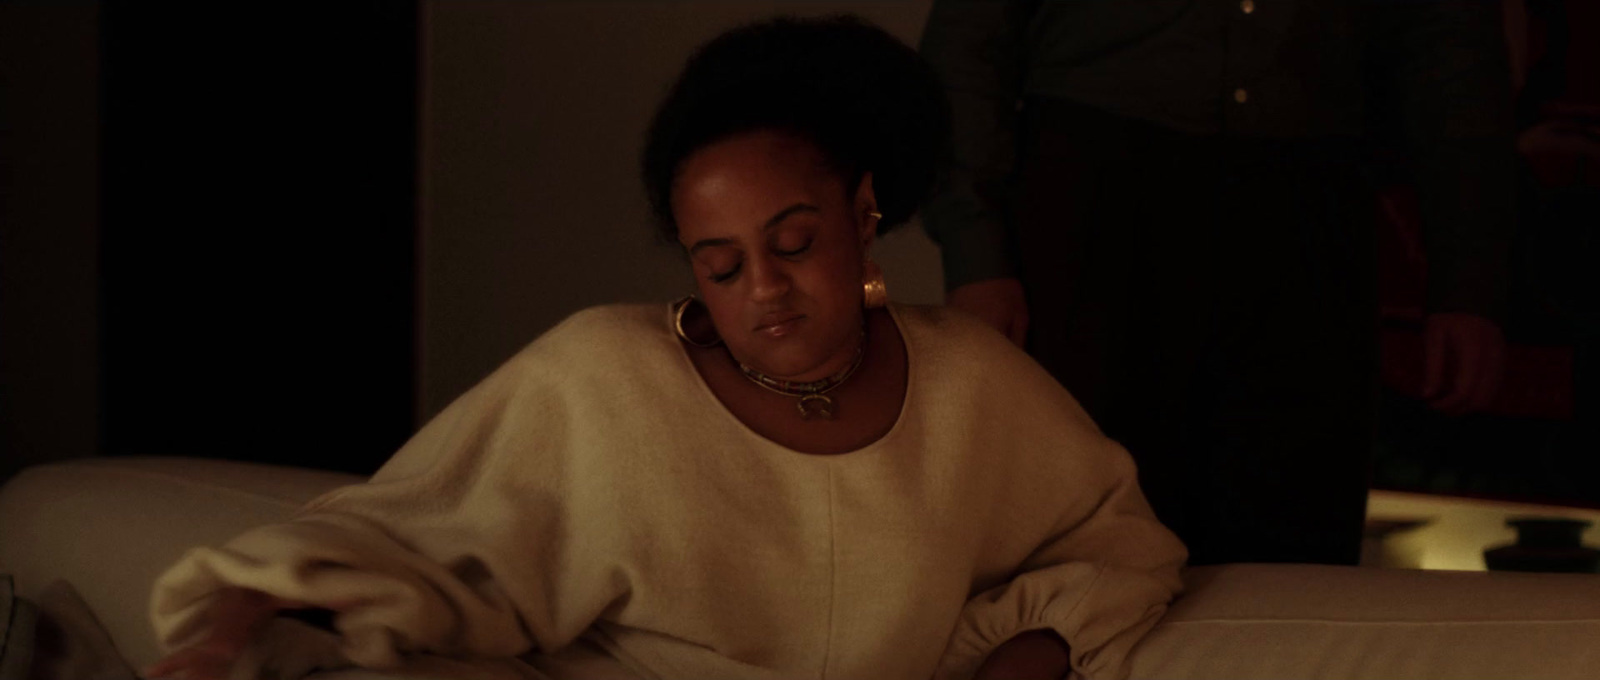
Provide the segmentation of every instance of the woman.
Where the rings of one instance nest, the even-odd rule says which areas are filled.
[[[544,335],[428,424],[366,484],[338,490],[308,505],[292,521],[251,531],[220,549],[194,549],[158,582],[151,609],[159,634],[177,652],[150,669],[150,676],[216,677],[250,663],[290,677],[320,664],[397,668],[412,674],[492,677],[825,678],[1063,677],[1071,667],[1093,677],[1116,676],[1123,656],[1178,590],[1183,547],[1148,511],[1127,454],[1100,434],[1067,393],[1003,338],[973,320],[938,309],[885,306],[881,275],[866,257],[875,235],[908,219],[928,191],[948,126],[938,86],[914,52],[881,31],[850,19],[769,21],[732,31],[701,48],[657,114],[644,155],[645,185],[664,234],[683,246],[695,274],[699,297],[667,306],[611,306],[581,312]],[[274,615],[331,612],[334,635]]]

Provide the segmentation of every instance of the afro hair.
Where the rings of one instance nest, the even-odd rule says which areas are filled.
[[[881,219],[877,225],[880,235],[908,220],[928,197],[950,144],[950,109],[936,75],[915,51],[880,28],[848,15],[822,18],[778,18],[734,28],[705,44],[692,56],[655,115],[642,153],[642,174],[651,209],[665,240],[675,240],[678,228],[671,207],[671,189],[680,164],[698,150],[732,135],[759,130],[779,130],[812,143],[851,191],[866,172],[871,172]]]

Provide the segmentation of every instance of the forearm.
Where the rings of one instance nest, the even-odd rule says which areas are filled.
[[[1016,104],[1022,93],[1024,65],[1022,30],[1033,10],[1033,3],[1016,0],[999,1],[939,0],[933,6],[919,48],[945,84],[952,115],[952,157],[935,192],[923,210],[923,224],[930,238],[941,246],[947,291],[971,282],[1014,275],[1015,268],[1007,237],[1005,183],[1015,164]]]

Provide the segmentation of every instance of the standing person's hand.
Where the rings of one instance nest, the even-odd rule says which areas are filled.
[[[1467,313],[1433,313],[1426,318],[1424,333],[1425,355],[1425,373],[1423,396],[1435,410],[1453,415],[1488,409],[1497,393],[1504,373],[1505,339],[1499,326],[1483,316]]]
[[[219,592],[215,601],[205,616],[212,626],[211,631],[197,643],[174,652],[150,665],[141,676],[147,678],[175,678],[181,680],[225,680],[233,663],[237,660],[262,626],[279,610],[288,608],[292,605],[259,591],[229,587]]]
[[[1013,278],[999,278],[974,282],[960,286],[949,292],[946,297],[946,304],[973,315],[998,330],[1019,347],[1025,346],[1029,319],[1024,290],[1020,280]]]

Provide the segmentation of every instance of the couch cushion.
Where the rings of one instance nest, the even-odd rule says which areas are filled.
[[[1592,679],[1600,676],[1600,576],[1416,571],[1306,565],[1237,565],[1191,569],[1185,578],[1190,589],[1130,657],[1134,678],[1202,679],[1333,678],[1345,679],[1508,678]]]
[[[224,461],[168,458],[83,459],[35,467],[21,472],[0,489],[0,573],[14,574],[20,595],[34,598],[56,579],[64,579],[78,590],[124,656],[137,667],[157,659],[158,653],[146,608],[154,578],[191,546],[221,543],[250,527],[282,519],[303,503],[336,486],[362,481],[358,476],[337,473]]]

